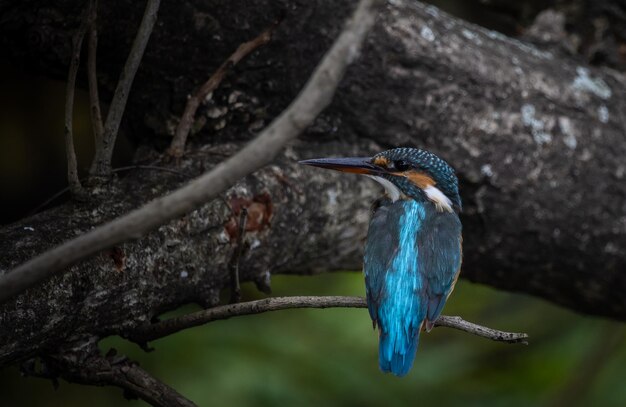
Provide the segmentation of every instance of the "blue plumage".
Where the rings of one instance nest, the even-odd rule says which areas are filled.
[[[418,246],[414,240],[421,227],[425,216],[424,206],[413,201],[402,201],[379,208],[372,218],[365,251],[364,266],[368,304],[372,320],[376,322],[380,330],[379,347],[379,363],[381,370],[401,376],[406,374],[411,368],[417,347],[422,322],[426,315],[426,303],[421,296],[415,294],[422,292],[425,283],[419,272]]]
[[[429,331],[440,314],[456,282],[461,264],[461,225],[458,215],[462,207],[458,186],[458,181],[453,169],[443,160],[428,151],[412,148],[398,148],[382,152],[370,158],[364,157],[305,160],[303,164],[349,172],[369,175],[385,188],[387,195],[375,211],[370,222],[364,257],[364,269],[368,309],[375,327],[379,328],[379,364],[382,371],[402,376],[408,373],[413,364],[422,328]]]
[[[364,258],[364,268],[368,306],[372,319],[380,330],[379,347],[379,364],[382,371],[401,376],[407,374],[413,363],[422,327],[425,321],[435,321],[439,315],[456,278],[460,263],[460,223],[455,213],[439,213],[431,204],[414,200],[401,200],[380,207],[374,214],[370,223]]]

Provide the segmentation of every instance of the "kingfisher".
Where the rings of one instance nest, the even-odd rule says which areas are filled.
[[[415,148],[394,148],[369,157],[327,158],[304,160],[301,164],[346,172],[366,175],[381,184],[385,194],[374,203],[364,251],[364,268],[367,306],[375,329],[379,330],[379,365],[381,370],[399,376],[407,375],[413,365],[421,331],[432,329],[457,281],[462,261],[462,228],[459,216],[462,206],[458,188],[458,180],[453,169],[448,163],[431,152]]]

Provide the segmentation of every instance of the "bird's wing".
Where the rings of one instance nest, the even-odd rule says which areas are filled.
[[[426,329],[430,330],[441,312],[449,295],[453,289],[459,274],[462,259],[461,224],[456,213],[438,212],[426,217],[424,224],[417,234],[417,241],[420,264],[420,274],[422,274],[422,280],[426,282],[426,293],[428,301],[426,316]]]
[[[370,221],[367,240],[365,248],[364,265],[364,269],[367,301],[369,313],[375,328],[378,319],[377,312],[384,294],[385,284],[385,276],[391,265],[399,246],[399,238],[400,218],[402,214],[402,208],[392,204],[386,203],[377,208]]]

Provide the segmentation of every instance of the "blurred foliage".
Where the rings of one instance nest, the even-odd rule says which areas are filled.
[[[257,406],[291,405],[306,406],[389,406],[434,403],[447,406],[563,406],[580,405],[623,406],[626,401],[626,388],[622,385],[626,372],[626,346],[623,327],[619,323],[578,315],[533,298],[499,291],[461,281],[443,312],[449,315],[460,315],[471,321],[504,330],[528,332],[531,338],[528,346],[497,343],[454,330],[439,328],[423,335],[414,368],[407,377],[399,378],[381,373],[377,365],[377,336],[365,309],[289,310],[216,322],[179,333],[152,343],[156,350],[150,354],[119,338],[107,338],[100,343],[103,352],[112,347],[138,361],[146,369],[200,405]],[[87,387],[63,382],[56,392],[48,380],[19,377],[17,367],[0,370],[0,406],[91,406],[146,405],[141,401],[125,402],[119,389]],[[274,276],[274,295],[364,295],[361,273],[336,273],[310,277]],[[244,284],[244,300],[261,298],[251,284]],[[175,313],[193,311],[192,306]]]

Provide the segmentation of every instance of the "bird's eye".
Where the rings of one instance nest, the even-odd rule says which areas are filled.
[[[403,160],[397,160],[393,162],[395,167],[398,171],[405,171],[409,169],[410,167],[409,163],[407,161]]]

